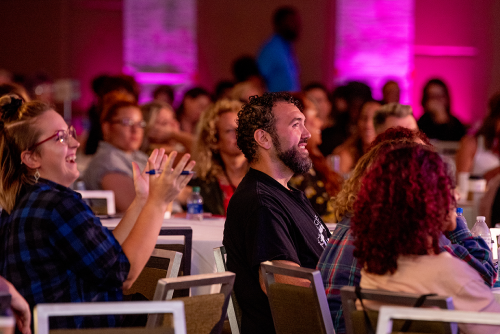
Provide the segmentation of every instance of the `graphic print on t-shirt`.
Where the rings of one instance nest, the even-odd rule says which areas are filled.
[[[328,238],[325,238],[324,234],[325,228],[321,221],[317,215],[315,215],[314,222],[314,223],[318,230],[319,231],[317,240],[319,245],[324,249],[326,246],[328,242]]]

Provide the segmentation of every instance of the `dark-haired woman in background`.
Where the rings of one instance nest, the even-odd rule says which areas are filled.
[[[208,108],[211,102],[211,97],[208,91],[200,87],[196,87],[189,90],[185,93],[181,104],[177,110],[177,118],[180,124],[180,129],[185,132],[195,134],[196,130],[196,126],[200,118],[202,113]]]
[[[417,122],[419,129],[423,131],[430,139],[435,139],[443,141],[459,141],[465,134],[466,130],[464,126],[456,117],[451,114],[451,105],[449,92],[445,83],[439,79],[433,79],[428,81],[423,90],[423,95],[421,103],[424,110],[424,113]]]
[[[462,140],[456,156],[457,173],[461,172],[470,173],[470,175],[479,176],[489,180],[500,173],[500,93],[498,93],[489,100],[489,112],[478,131],[473,135],[466,135]]]
[[[456,227],[455,202],[453,194],[452,181],[448,175],[444,163],[437,153],[421,145],[416,144],[412,147],[406,147],[393,150],[377,160],[364,177],[354,205],[354,211],[351,223],[355,249],[354,253],[362,269],[360,287],[370,289],[377,289],[418,294],[436,293],[441,296],[452,297],[455,309],[466,311],[500,312],[500,306],[495,300],[489,286],[485,285],[481,276],[464,261],[440,250],[440,242],[444,231],[453,231]],[[462,331],[469,333],[499,333],[500,328],[474,325],[459,325]]]
[[[194,162],[187,164],[190,155],[185,155],[179,164],[172,170],[176,152],[167,157],[162,150],[153,152],[148,161],[148,168],[156,168],[165,171],[160,175],[149,176],[134,163],[135,199],[115,229],[111,232],[103,226],[77,193],[68,187],[80,176],[75,162],[76,151],[80,144],[76,141],[74,127],[68,126],[60,114],[47,104],[37,101],[22,104],[21,100],[7,96],[0,98],[0,160],[2,167],[0,171],[0,204],[3,209],[0,218],[0,275],[11,282],[32,308],[40,303],[119,301],[123,299],[122,289],[129,289],[144,267],[154,249],[167,207],[192,177],[180,175],[182,169],[191,170],[194,166]],[[96,327],[120,326],[121,316],[99,317],[62,317],[51,320],[51,328]]]
[[[143,141],[145,124],[140,108],[134,102],[122,101],[117,101],[108,108],[104,110],[101,116],[101,125],[104,140],[100,142],[96,153],[88,165],[83,178],[87,190],[110,190],[114,191],[116,208],[118,212],[125,212],[134,199],[135,195],[134,182],[132,164],[133,161],[137,163],[142,170],[145,167],[148,159],[146,154],[139,150]]]

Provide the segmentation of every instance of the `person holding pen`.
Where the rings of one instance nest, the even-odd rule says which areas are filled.
[[[78,144],[73,127],[68,127],[64,120],[50,105],[37,101],[22,104],[22,100],[9,96],[0,98],[0,159],[2,166],[0,173],[0,205],[3,209],[0,218],[0,274],[12,283],[28,303],[31,309],[38,303],[118,301],[123,299],[122,290],[128,289],[135,281],[148,260],[157,240],[167,206],[190,180],[193,175],[181,175],[182,170],[191,171],[196,162],[188,162],[190,157],[187,153],[174,168],[173,163],[177,153],[173,152],[167,157],[162,150],[154,150],[148,160],[146,167],[142,172],[136,162],[132,163],[135,197],[117,227],[111,232],[101,225],[100,221],[82,200],[79,194],[68,188],[79,176],[75,161]],[[123,319],[120,315],[97,317],[73,317],[55,318],[51,323],[51,328],[111,327],[120,325]],[[162,169],[162,174],[149,175],[145,172],[152,169]]]

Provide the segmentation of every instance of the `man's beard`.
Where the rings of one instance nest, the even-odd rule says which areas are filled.
[[[304,156],[299,152],[297,147],[293,147],[285,151],[281,150],[281,145],[277,136],[272,136],[273,141],[277,154],[278,159],[282,161],[286,167],[293,171],[294,174],[303,174],[309,171],[312,166],[312,162],[308,155]],[[307,143],[307,140],[302,141]]]

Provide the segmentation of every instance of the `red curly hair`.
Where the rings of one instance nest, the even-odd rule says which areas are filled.
[[[420,130],[413,130],[400,126],[396,126],[398,127],[393,127],[388,129],[384,132],[378,135],[375,139],[371,144],[368,150],[372,149],[374,147],[380,143],[387,140],[395,140],[412,138],[414,142],[417,138],[421,140],[425,145],[432,146],[428,137]]]
[[[397,270],[397,257],[404,255],[425,255],[433,252],[437,255],[440,251],[438,241],[445,223],[448,219],[449,210],[454,204],[451,182],[447,174],[445,165],[439,155],[427,147],[417,144],[407,145],[405,147],[397,148],[389,152],[374,163],[363,179],[360,191],[354,205],[354,214],[352,219],[351,228],[355,239],[354,244],[355,248],[354,255],[367,272],[382,275],[388,272],[393,273]]]

